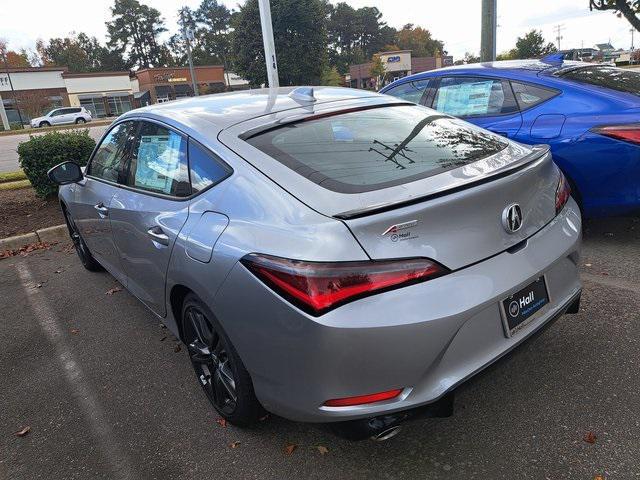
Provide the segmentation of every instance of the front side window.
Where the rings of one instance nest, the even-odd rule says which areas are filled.
[[[54,110],[49,113],[50,118],[51,117],[55,117],[63,115],[66,113],[64,109],[57,109],[59,110]]]
[[[418,80],[420,81],[407,82],[392,88],[383,93],[393,96],[415,103],[420,103],[423,94],[428,85],[429,81],[427,80]]]
[[[403,184],[463,166],[497,153],[507,146],[507,142],[500,137],[458,120],[416,105],[397,105],[366,109],[298,122],[241,137],[247,142],[311,181],[327,189],[343,193],[359,193]]]
[[[147,122],[142,122],[134,144],[128,171],[127,185],[154,193],[180,197],[190,196],[191,192],[189,180],[187,157],[187,142],[183,136],[158,124]]]
[[[88,170],[88,175],[112,182],[116,182],[121,181],[123,176],[127,153],[127,147],[133,138],[134,130],[134,126],[133,122],[124,122],[111,129],[101,143],[91,161]]]
[[[556,90],[513,81],[511,83],[518,105],[521,111],[531,108],[559,94],[559,91]]]
[[[561,78],[574,81],[579,83],[583,83],[611,89],[623,92],[635,94],[640,94],[640,73],[614,67],[604,66],[588,66],[567,71],[559,74]]]
[[[433,108],[447,114],[461,117],[498,115],[517,112],[518,109],[508,84],[498,79],[463,77],[444,77],[441,81],[434,100]]]

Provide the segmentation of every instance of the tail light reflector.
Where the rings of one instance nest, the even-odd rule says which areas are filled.
[[[332,407],[337,407],[352,406],[366,404],[392,399],[400,395],[403,389],[395,389],[388,391],[366,395],[328,400],[322,405]]]
[[[628,124],[624,125],[620,125],[596,127],[591,130],[595,133],[610,137],[616,139],[636,144],[640,144],[640,124]]]
[[[293,260],[262,254],[249,254],[240,261],[255,275],[265,283],[290,301],[309,313],[318,316],[338,306],[362,297],[399,287],[428,280],[445,274],[450,271],[434,261],[421,258],[375,261],[349,262],[312,262]]]
[[[556,211],[556,215],[562,210],[569,199],[571,194],[571,188],[566,178],[562,172],[560,172],[560,179],[557,186],[556,191],[555,201]]]

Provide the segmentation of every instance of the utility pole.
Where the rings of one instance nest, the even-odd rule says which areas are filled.
[[[279,81],[276,54],[273,34],[273,30],[271,16],[270,4],[269,0],[258,0],[259,7],[264,49],[265,53],[265,58],[267,73],[267,81],[268,87],[273,88],[279,87]]]
[[[13,85],[11,77],[7,60],[6,53],[3,48],[0,52],[2,56],[6,72],[11,90],[14,102],[19,118],[20,124],[20,128],[24,128],[24,124],[23,120],[18,103],[18,101]]]
[[[191,43],[194,39],[194,34],[193,30],[189,27],[185,26],[183,29],[183,37],[185,41],[191,78],[193,91],[195,96],[199,96],[196,77],[192,58]]]
[[[497,0],[482,0],[481,29],[481,44],[480,57],[482,62],[488,62],[495,61],[496,57],[496,44],[497,22]]]
[[[561,50],[561,41],[563,38],[562,34],[561,36],[561,32],[564,28],[564,26],[562,24],[555,26],[556,34],[556,38],[558,46],[558,50]]]

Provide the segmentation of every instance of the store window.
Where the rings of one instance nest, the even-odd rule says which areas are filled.
[[[93,118],[103,118],[107,116],[105,107],[102,96],[96,96],[90,97],[80,98],[80,102],[81,106],[89,110]]]
[[[129,96],[115,96],[107,97],[108,102],[111,115],[118,116],[122,114],[131,110],[132,108],[131,102]]]

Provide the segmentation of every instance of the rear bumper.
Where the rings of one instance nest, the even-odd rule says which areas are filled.
[[[276,414],[298,421],[325,422],[350,420],[410,409],[434,402],[456,386],[504,355],[563,312],[578,298],[581,290],[578,265],[581,234],[581,222],[576,203],[572,200],[552,222],[528,240],[526,246],[513,253],[506,252],[438,279],[355,301],[317,318],[310,317],[284,301],[251,275],[242,265],[236,265],[217,295],[214,310],[251,374],[257,396],[266,408]],[[505,336],[500,309],[500,301],[542,275],[546,278],[550,302],[510,339]],[[368,394],[398,388],[405,389],[400,397],[388,401],[352,407],[322,407],[323,402],[329,399]]]

